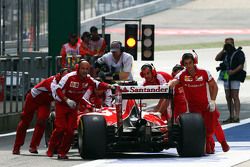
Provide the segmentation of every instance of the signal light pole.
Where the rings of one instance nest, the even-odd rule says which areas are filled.
[[[138,25],[136,24],[125,24],[125,50],[126,52],[131,54],[134,58],[134,60],[137,60],[137,43],[138,39],[137,41],[138,35]]]
[[[146,24],[142,25],[142,33],[141,50],[141,59],[146,61],[150,61],[154,60],[154,32],[155,26],[153,25],[144,25]]]

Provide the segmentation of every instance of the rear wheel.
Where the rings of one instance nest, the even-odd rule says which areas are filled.
[[[200,114],[194,113],[186,113],[181,115],[179,119],[180,135],[177,145],[177,149],[178,153],[180,156],[189,157],[196,157],[204,155],[205,143],[205,128],[203,120]]]
[[[85,159],[95,159],[102,158],[105,156],[106,150],[106,122],[104,117],[100,115],[85,115],[81,117],[78,127],[78,145],[80,156]]]

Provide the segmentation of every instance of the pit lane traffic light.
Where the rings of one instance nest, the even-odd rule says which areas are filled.
[[[138,40],[137,42],[138,36],[138,25],[136,24],[125,24],[125,50],[126,52],[131,54],[134,58],[134,60],[137,60],[137,46]]]
[[[155,29],[154,25],[142,25],[142,33],[141,50],[141,54],[142,52],[141,59],[143,60],[150,61],[154,60],[154,29]]]

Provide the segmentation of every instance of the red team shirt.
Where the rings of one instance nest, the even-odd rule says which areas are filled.
[[[31,89],[31,93],[32,97],[36,99],[36,102],[40,104],[49,103],[53,100],[51,92],[51,86],[53,86],[53,84],[56,84],[55,76],[52,76],[42,81],[36,85]]]
[[[152,85],[162,85],[169,82],[171,79],[172,81],[172,76],[167,73],[163,72],[157,72],[156,76],[156,80],[155,80],[152,82],[148,82],[144,81],[143,86]]]
[[[103,83],[100,85],[100,82],[95,80],[91,77],[89,75],[84,79],[82,80],[77,73],[77,71],[75,71],[70,73],[69,73],[62,78],[56,88],[56,92],[58,96],[56,96],[56,100],[61,101],[64,97],[65,96],[70,99],[76,101],[74,102],[78,103],[80,102],[82,98],[84,93],[85,93],[89,86],[96,86],[96,87],[104,85],[106,85]]]
[[[208,88],[208,82],[212,81],[214,79],[213,78],[209,72],[205,70],[195,67],[196,69],[196,73],[194,77],[191,76],[186,69],[181,71],[176,77],[180,82],[184,89],[185,95],[186,98],[188,102],[189,108],[193,112],[201,112],[201,110],[206,110],[207,108],[210,97],[210,94]]]

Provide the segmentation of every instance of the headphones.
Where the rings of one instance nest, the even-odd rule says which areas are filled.
[[[142,71],[146,68],[148,68],[151,72],[153,77],[157,75],[157,73],[153,64],[151,63],[152,64],[147,63],[145,64],[141,67],[141,70],[140,75],[143,79],[144,77],[143,72]]]
[[[193,51],[196,55],[195,57],[192,53],[184,53],[180,62],[180,65],[183,66],[184,66],[184,60],[191,58],[193,60],[194,64],[198,64],[198,56],[197,55],[194,51],[193,49]]]
[[[75,64],[74,69],[74,71],[78,71],[79,69],[80,63],[83,62],[88,62],[89,63],[86,59],[82,58],[82,60],[81,58],[77,64]]]

